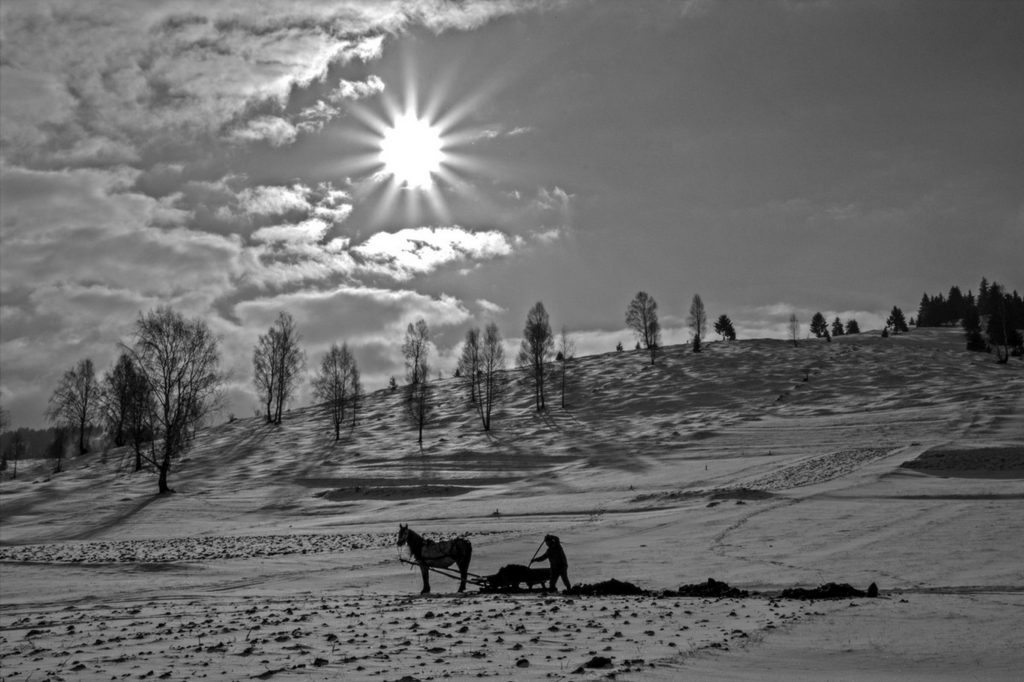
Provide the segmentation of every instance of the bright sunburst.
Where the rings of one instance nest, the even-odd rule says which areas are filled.
[[[391,127],[384,130],[380,145],[379,158],[384,167],[384,172],[393,176],[400,186],[415,189],[427,189],[433,184],[433,176],[440,172],[444,160],[443,145],[440,131],[425,120],[412,113],[406,113],[396,117]]]

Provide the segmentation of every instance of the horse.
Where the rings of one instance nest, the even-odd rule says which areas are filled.
[[[437,542],[425,539],[406,525],[400,524],[397,541],[399,547],[407,544],[414,558],[420,567],[423,581],[423,587],[421,594],[430,594],[429,573],[429,567],[446,568],[453,564],[457,565],[460,575],[460,585],[457,592],[465,591],[469,566],[472,554],[472,544],[462,536],[453,540]]]

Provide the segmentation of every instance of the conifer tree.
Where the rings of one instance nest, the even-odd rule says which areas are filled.
[[[887,326],[892,329],[894,334],[910,332],[903,312],[898,306],[894,306],[886,322]]]
[[[722,314],[717,320],[714,325],[714,331],[721,336],[723,340],[736,340],[736,333],[732,322],[726,314]]]
[[[844,335],[844,327],[842,322],[838,316],[837,316],[832,323],[831,329],[831,333],[833,337]]]
[[[822,338],[826,336],[828,332],[828,324],[824,315],[820,312],[816,312],[812,317],[810,324],[810,333],[814,335],[817,338]]]
[[[854,319],[847,320],[845,333],[848,335],[859,334],[861,333],[858,322]]]

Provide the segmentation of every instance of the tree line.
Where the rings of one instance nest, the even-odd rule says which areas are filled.
[[[172,492],[167,482],[173,461],[188,449],[198,427],[221,405],[224,380],[218,340],[202,318],[189,319],[165,305],[138,317],[130,340],[119,344],[120,353],[112,368],[98,379],[91,359],[83,359],[63,374],[49,401],[46,416],[56,426],[49,451],[59,472],[66,442],[73,437],[80,455],[89,451],[89,431],[101,422],[115,447],[130,446],[136,472],[148,464],[157,472],[159,493]],[[951,311],[957,310],[972,350],[996,349],[1001,363],[1021,346],[1019,326],[1024,317],[1020,297],[982,279],[981,295],[962,296],[954,286],[948,298],[924,296],[917,326],[951,323]],[[253,382],[260,404],[258,411],[267,424],[280,424],[305,375],[306,359],[297,325],[291,315],[283,311],[253,347]],[[561,408],[565,408],[575,350],[574,337],[563,327],[556,337],[542,301],[529,309],[514,366],[531,390],[533,407],[538,413],[548,409],[548,389],[553,380],[558,388]],[[477,414],[483,430],[489,431],[510,380],[502,335],[494,322],[467,330],[454,376],[465,389],[467,406]],[[357,361],[346,342],[332,344],[310,379],[314,395],[335,441],[340,440],[343,427],[354,429],[364,393]],[[406,370],[402,396],[405,413],[416,428],[419,447],[434,408],[434,387],[430,374],[431,341],[428,323],[421,319],[408,325],[402,347]],[[624,321],[654,365],[661,349],[661,327],[655,298],[640,290],[627,305]],[[687,317],[692,352],[700,353],[709,328],[707,311],[699,294],[693,296]],[[856,320],[828,322],[819,311],[811,318],[810,333],[818,338],[861,333]],[[712,329],[724,340],[736,340],[735,326],[725,313],[716,319]],[[895,305],[886,325],[896,333],[909,330],[903,312]],[[800,325],[795,313],[789,320],[790,339],[797,345]],[[399,385],[392,376],[390,389],[397,392]],[[988,340],[980,335],[984,323]]]
[[[982,277],[977,296],[970,290],[964,295],[958,285],[951,286],[946,296],[941,293],[931,296],[924,293],[918,309],[916,327],[960,326],[964,331],[968,350],[995,353],[999,362],[1005,363],[1011,355],[1019,356],[1024,355],[1024,336],[1020,333],[1024,323],[1024,300],[1016,290],[1010,292],[1001,284]]]

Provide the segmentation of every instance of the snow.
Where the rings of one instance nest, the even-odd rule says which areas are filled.
[[[0,655],[4,679],[193,679],[467,679],[488,676],[521,679],[755,679],[1017,679],[1024,657],[1024,365],[966,352],[956,330],[924,329],[886,339],[869,334],[793,344],[769,340],[710,343],[700,355],[672,346],[653,368],[644,353],[612,353],[578,359],[565,411],[554,393],[543,416],[532,411],[530,389],[516,385],[486,434],[454,379],[439,382],[438,407],[421,452],[395,392],[369,395],[356,428],[336,444],[324,417],[313,407],[292,410],[278,428],[251,418],[209,428],[169,478],[175,495],[157,496],[154,476],[126,470],[127,456],[118,450],[67,460],[68,471],[55,475],[22,467],[18,480],[0,483]],[[663,597],[573,597],[549,594],[455,594],[456,581],[433,575],[434,594],[420,597],[420,572],[400,562],[394,542],[399,522],[435,539],[462,533],[473,542],[472,572],[485,576],[510,563],[527,563],[546,532],[562,537],[573,582],[629,581],[655,593],[714,578],[758,594],[740,600]],[[806,602],[778,599],[781,589],[828,582],[880,586],[880,598]],[[584,668],[594,657],[607,657],[611,667]]]

